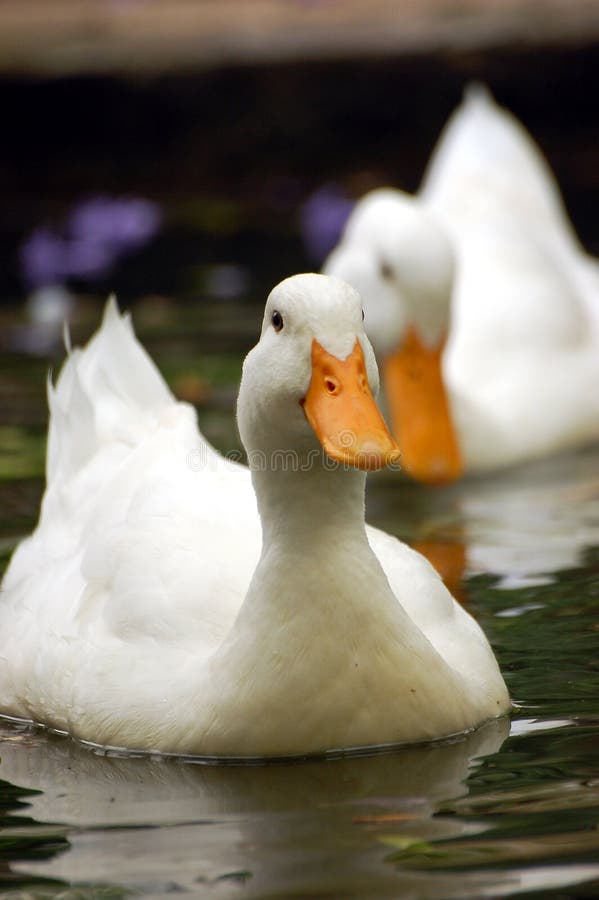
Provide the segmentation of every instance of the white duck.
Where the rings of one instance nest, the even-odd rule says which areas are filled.
[[[465,470],[492,469],[578,446],[599,438],[599,284],[598,264],[584,253],[567,218],[555,182],[533,141],[510,114],[499,108],[484,89],[471,89],[443,132],[418,198],[388,188],[370,193],[356,206],[340,243],[326,263],[323,271],[349,280],[364,298],[367,331],[383,364],[388,404],[406,468],[416,477],[430,481],[450,480]]]
[[[262,525],[263,551],[248,470],[219,456],[199,434],[192,407],[176,402],[114,303],[109,304],[100,330],[85,349],[71,352],[50,399],[47,486],[37,529],[16,551],[5,576],[0,607],[0,708],[5,714],[35,720],[98,744],[209,755],[286,755],[393,742],[427,740],[471,728],[510,708],[506,690],[490,647],[477,623],[454,601],[429,563],[398,541],[364,525],[365,468],[376,468],[398,457],[372,396],[379,386],[374,355],[363,329],[360,297],[348,284],[320,275],[301,275],[283,281],[268,297],[260,340],[244,363],[238,406],[239,430],[250,460]]]

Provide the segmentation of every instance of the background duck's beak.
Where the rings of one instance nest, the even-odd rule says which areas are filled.
[[[362,348],[357,339],[351,354],[343,361],[326,351],[315,338],[312,343],[312,376],[308,391],[302,402],[305,414],[327,455],[335,461],[364,470],[375,470],[398,461],[400,456],[399,448],[391,436],[376,404],[369,386]]]
[[[458,478],[463,473],[463,465],[442,375],[442,354],[445,343],[444,339],[433,348],[427,347],[414,329],[410,329],[399,350],[386,359],[383,369],[385,388],[393,430],[401,449],[403,469],[417,480],[433,484],[442,484]]]

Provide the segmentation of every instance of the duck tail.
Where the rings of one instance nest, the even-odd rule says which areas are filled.
[[[106,304],[100,328],[83,348],[72,348],[68,329],[65,325],[65,345],[67,356],[55,385],[49,373],[47,390],[50,419],[47,450],[46,475],[48,486],[57,479],[69,479],[104,445],[114,441],[133,443],[143,427],[147,427],[150,419],[176,400],[148,355],[136,338],[129,315],[120,313],[115,297],[111,295]]]
[[[492,93],[486,84],[477,80],[473,80],[465,85],[463,93],[463,105],[470,108],[471,110],[476,109],[481,110],[496,106]]]

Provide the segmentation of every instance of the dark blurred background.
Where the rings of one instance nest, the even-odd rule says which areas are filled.
[[[0,154],[0,188],[3,200],[0,234],[0,304],[19,305],[31,289],[52,278],[55,242],[73,242],[73,214],[92,201],[113,202],[101,227],[118,230],[126,209],[117,202],[135,198],[151,202],[156,224],[122,251],[89,263],[89,247],[56,278],[73,291],[100,297],[114,289],[125,304],[144,294],[196,300],[207,293],[247,293],[262,303],[264,292],[288,273],[319,267],[328,237],[310,242],[302,231],[302,210],[313,195],[337,209],[373,186],[385,183],[415,191],[439,132],[470,80],[482,81],[526,125],[542,148],[556,174],[575,225],[587,250],[599,254],[599,167],[595,161],[599,134],[599,4],[573,0],[529,2],[506,0],[346,3],[329,0],[253,0],[157,3],[152,0],[98,0],[50,3],[6,0],[0,7],[0,89],[4,123]],[[31,251],[31,236],[43,234]]]

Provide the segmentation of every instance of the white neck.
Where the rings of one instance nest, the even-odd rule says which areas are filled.
[[[303,556],[313,546],[322,546],[322,542],[331,541],[335,544],[348,540],[366,543],[364,512],[365,473],[333,462],[320,450],[311,455],[301,457],[294,454],[276,456],[261,465],[256,464],[251,472],[262,524],[263,545],[266,550],[270,545],[283,546],[291,553],[295,547]]]
[[[311,466],[295,471],[274,467],[269,470],[254,470],[252,474],[263,530],[262,554],[240,613],[239,621],[247,618],[255,631],[267,623],[267,629],[288,628],[291,621],[303,620],[307,635],[322,628],[340,629],[339,618],[346,616],[371,619],[373,614],[380,615],[385,611],[395,618],[400,610],[383,570],[368,541],[364,517],[365,473],[352,469],[326,469],[323,458],[317,458]]]
[[[374,619],[380,624],[405,616],[390,587],[379,561],[369,545],[364,518],[365,473],[354,469],[326,468],[324,459],[319,457],[309,466],[286,470],[280,465],[253,470],[252,474],[263,530],[262,554],[233,631],[251,633],[264,650],[276,648],[282,638],[305,648],[318,646],[323,633],[336,633],[338,642],[336,653],[343,653],[356,635],[370,628]],[[349,628],[347,640],[342,636]]]

